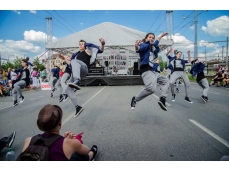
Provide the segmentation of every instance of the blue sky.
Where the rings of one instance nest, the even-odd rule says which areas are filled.
[[[23,57],[24,55],[33,58],[45,52],[45,38],[46,26],[45,17],[53,17],[53,32],[54,40],[60,39],[74,33],[104,22],[111,22],[145,32],[152,32],[158,35],[166,31],[166,10],[0,10],[0,49],[2,58],[9,58],[12,60],[16,56]],[[204,57],[205,45],[206,45],[207,58],[215,58],[219,55],[221,58],[222,54],[222,46],[226,46],[226,42],[216,42],[219,41],[226,41],[226,37],[229,36],[229,10],[208,10],[207,12],[203,10],[198,10],[198,40],[199,44],[198,49],[198,57]],[[193,54],[194,48],[193,44],[194,42],[194,10],[173,10],[173,29],[175,48],[185,52],[189,49]],[[166,52],[162,52],[162,57]],[[224,55],[227,53],[225,48]]]

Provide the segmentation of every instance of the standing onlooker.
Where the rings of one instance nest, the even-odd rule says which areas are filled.
[[[41,76],[42,82],[46,79],[46,69],[43,69],[41,72]]]
[[[40,86],[41,82],[40,84],[40,72],[41,74],[40,69],[38,69],[37,76],[37,86]]]
[[[37,77],[38,73],[37,68],[34,68],[34,69],[32,73],[32,78],[33,82],[32,86],[33,88],[37,87]]]
[[[15,73],[15,69],[12,69],[10,74],[11,76],[12,90],[14,87],[15,82],[16,84],[17,78],[17,74]]]
[[[7,77],[6,81],[6,85],[11,79],[11,68],[8,68],[8,71],[6,73]]]
[[[3,70],[1,68],[0,73],[0,83],[4,84],[3,83]]]
[[[3,86],[6,86],[7,80],[7,74],[3,68],[2,70],[2,74],[3,78],[2,76],[3,83]]]

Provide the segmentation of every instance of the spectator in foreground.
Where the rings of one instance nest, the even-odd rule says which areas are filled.
[[[0,153],[1,151],[4,147],[6,147],[10,148],[11,147],[13,143],[15,138],[16,132],[14,131],[11,135],[7,136],[4,137],[0,139]]]
[[[53,144],[49,150],[49,157],[50,161],[69,161],[67,160],[76,161],[94,161],[98,153],[98,149],[96,145],[93,145],[90,149],[80,141],[81,140],[76,139],[76,135],[70,131],[69,132],[65,132],[63,136],[62,136]],[[38,115],[37,123],[37,127],[42,131],[41,137],[48,138],[50,138],[56,135],[60,135],[60,130],[62,126],[62,120],[63,114],[62,109],[58,106],[56,105],[46,104],[40,111]],[[26,149],[30,143],[32,137],[30,137],[25,140],[22,152],[26,150]]]

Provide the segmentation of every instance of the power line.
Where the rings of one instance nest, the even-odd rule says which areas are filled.
[[[54,18],[66,28],[72,33],[73,33],[70,29],[66,27],[63,23],[59,21],[56,17],[52,16],[52,14],[45,10],[45,12],[46,12]]]
[[[32,15],[33,15],[38,18],[46,22],[46,20],[34,14],[27,11],[25,12],[27,12]],[[54,25],[62,29],[66,30],[66,29],[59,26],[53,23],[53,25]],[[67,29],[67,31],[68,31],[68,30]]]
[[[154,33],[156,33],[156,32],[158,29],[166,19],[166,16],[165,18],[162,22],[158,27]]]
[[[227,42],[225,41],[214,41],[210,42],[198,42],[199,45],[200,43],[203,44],[216,43],[223,42]],[[187,44],[184,45],[180,45],[185,43],[173,43],[180,46],[187,46]],[[190,42],[188,44],[195,44],[191,42]]]
[[[188,27],[181,33],[179,34],[183,34],[186,30],[187,32],[187,29],[194,25],[194,22],[191,26],[190,24],[190,27]]]
[[[76,29],[69,23],[61,16],[55,11],[57,10],[53,10],[54,12],[58,14],[59,18],[60,17],[67,23],[74,29],[77,31],[77,29]]]
[[[160,14],[162,11],[162,9],[156,18],[148,31],[149,32],[152,27]]]
[[[175,28],[174,26],[173,32],[183,21],[184,23],[185,19],[186,19],[193,14],[191,13],[194,13],[194,10],[188,15],[189,16],[187,17],[181,21]]]

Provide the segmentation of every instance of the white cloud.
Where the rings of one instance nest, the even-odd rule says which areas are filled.
[[[80,25],[83,25],[83,23],[80,23]]]
[[[174,48],[180,51],[185,52],[190,51],[194,49],[194,46],[191,41],[187,39],[183,36],[178,33],[177,33],[173,36],[174,40]]]
[[[229,36],[229,17],[227,16],[222,16],[213,20],[208,20],[207,22],[207,26],[202,26],[202,30],[206,33],[208,33],[213,36]]]
[[[36,14],[36,11],[34,10],[30,10],[30,13]]]
[[[0,43],[4,42],[3,41],[3,39],[0,39]]]
[[[189,29],[191,30],[194,30],[195,26],[193,25],[191,26],[190,27]]]
[[[11,40],[7,40],[0,42],[1,55],[3,59],[4,58],[8,59],[9,56],[11,61],[12,60],[17,56],[20,57],[25,57],[23,56],[29,53],[36,53],[40,51],[41,51],[41,47],[35,45],[31,43],[24,40],[17,41]],[[12,56],[13,55],[15,56]]]
[[[217,48],[218,46],[218,44],[210,43],[207,41],[202,40],[200,41],[199,42],[199,46],[203,47],[206,46],[206,48]]]
[[[16,10],[14,10],[15,13],[20,14],[21,14],[21,12]]]
[[[46,35],[46,33],[39,31],[29,30],[31,31],[25,31],[24,34],[24,40],[28,41],[29,42],[41,42],[45,43]],[[55,41],[58,39],[55,37],[53,37],[53,41]]]

